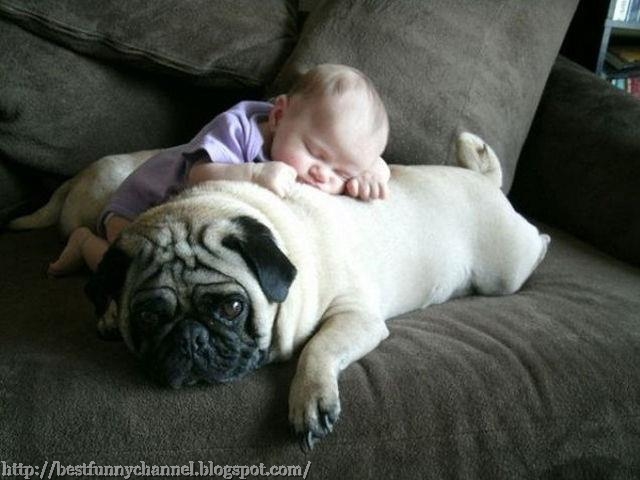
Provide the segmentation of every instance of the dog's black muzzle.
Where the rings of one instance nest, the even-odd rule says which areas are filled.
[[[237,380],[263,365],[267,358],[267,352],[258,348],[256,343],[241,332],[220,325],[211,327],[195,320],[188,319],[180,322],[166,335],[157,348],[142,357],[147,368],[160,383],[176,388],[201,382],[214,383],[223,383]]]

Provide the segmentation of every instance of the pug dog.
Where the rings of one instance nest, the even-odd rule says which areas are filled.
[[[214,383],[239,380],[267,363],[286,360],[300,353],[289,396],[289,420],[306,450],[330,433],[341,412],[338,382],[340,372],[368,353],[389,335],[385,319],[467,294],[504,295],[516,292],[542,260],[550,240],[514,210],[500,189],[501,171],[496,154],[480,138],[465,132],[457,140],[458,161],[464,168],[448,166],[391,166],[390,199],[365,203],[343,196],[331,196],[301,184],[285,200],[256,184],[235,182],[209,182],[192,188],[146,212],[123,231],[105,255],[86,290],[96,307],[101,333],[121,336],[149,373],[161,383],[178,388],[201,382]]]

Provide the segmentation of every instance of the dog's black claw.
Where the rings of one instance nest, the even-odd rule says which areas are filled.
[[[309,448],[309,451],[313,450],[313,449],[320,439],[321,438],[317,436],[311,432],[307,435],[307,440]]]
[[[117,329],[107,329],[103,330],[99,329],[98,328],[97,333],[98,338],[105,341],[118,341],[122,339],[120,331]]]
[[[308,453],[323,439],[332,433],[340,414],[340,408],[339,403],[334,404],[329,407],[319,408],[317,410],[315,418],[306,422],[298,428],[294,428],[294,432],[297,437],[300,449],[304,453]]]
[[[298,438],[298,445],[302,453],[304,454],[308,453],[308,452],[305,435],[299,435]]]
[[[301,451],[305,454],[310,453],[313,448],[319,439],[310,430],[306,434],[302,434],[299,438],[299,444]]]
[[[334,421],[329,414],[325,414],[321,417],[322,419],[322,426],[324,435],[327,435],[333,431]]]

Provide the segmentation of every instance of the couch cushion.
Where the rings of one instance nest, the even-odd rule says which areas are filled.
[[[640,265],[640,100],[614,87],[581,66],[560,56],[553,68],[519,162],[511,198],[523,211],[543,221],[560,227],[625,261]]]
[[[172,0],[132,0],[128,1],[106,0],[95,2],[80,0],[59,0],[52,2],[33,0],[0,0],[0,14],[43,37],[56,41],[74,50],[100,58],[112,59],[162,72],[186,76],[205,84],[219,86],[260,86],[273,77],[295,42],[297,13],[294,0],[237,0],[176,2]]]
[[[29,200],[33,193],[31,186],[24,176],[20,172],[16,171],[15,166],[5,159],[0,158],[0,225],[2,225],[19,211],[23,211],[29,203]]]
[[[268,366],[238,383],[173,390],[159,387],[143,375],[123,343],[98,340],[89,302],[80,294],[86,277],[77,276],[61,280],[48,279],[43,274],[47,262],[60,251],[54,230],[0,235],[0,332],[0,448],[4,461],[40,465],[46,460],[76,465],[93,461],[106,465],[188,465],[188,461],[228,465],[309,465],[309,478],[480,479],[553,478],[640,478],[640,327],[640,271],[600,253],[573,238],[543,227],[553,237],[548,256],[519,293],[505,297],[467,297],[398,317],[389,322],[391,335],[378,348],[343,372],[340,382],[343,414],[332,434],[309,455],[301,454],[287,424],[287,393],[295,368],[294,361]]]
[[[32,34],[0,18],[0,162],[9,162],[0,174],[3,194],[0,198],[0,210],[7,212],[24,199],[21,183],[29,182],[28,178],[17,178],[19,167],[31,167],[33,171],[70,175],[103,155],[178,144],[189,138],[218,111],[241,98],[258,93],[236,90],[217,90],[214,94],[197,87],[182,88],[174,81],[160,81],[145,73],[113,68],[106,64],[85,57]]]
[[[318,63],[343,63],[357,67],[370,76],[379,89],[390,114],[391,136],[385,156],[389,162],[410,164],[431,163],[455,163],[453,141],[458,131],[469,130],[480,135],[494,147],[503,164],[505,191],[510,186],[517,158],[527,133],[547,77],[577,4],[577,0],[522,2],[506,0],[464,0],[408,1],[328,0],[314,7],[306,21],[298,44],[272,89],[274,94],[286,91],[300,71]]]

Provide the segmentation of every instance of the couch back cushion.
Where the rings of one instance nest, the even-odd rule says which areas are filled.
[[[271,89],[273,94],[286,91],[299,73],[318,63],[343,63],[361,69],[373,80],[385,102],[390,116],[391,134],[385,157],[388,162],[410,164],[455,164],[454,139],[460,131],[467,130],[480,135],[495,149],[502,162],[505,191],[510,187],[518,156],[533,117],[546,80],[578,2],[574,0],[538,0],[534,2],[506,0],[402,0],[328,0],[315,5],[307,19],[297,46]]]
[[[37,186],[36,174],[71,175],[104,155],[180,144],[189,139],[215,114],[241,99],[257,98],[262,91],[246,88],[209,89],[191,85],[187,87],[177,79],[148,74],[142,71],[116,68],[95,59],[84,56],[44,39],[0,18],[0,132],[0,225],[28,202]]]
[[[99,1],[71,0],[42,1],[38,0],[0,0],[0,15],[43,37],[57,42],[73,50],[96,57],[116,60],[162,72],[191,77],[201,83],[216,86],[258,86],[273,78],[294,44],[297,32],[297,11],[294,0],[193,0],[189,1],[159,0],[103,0]]]

